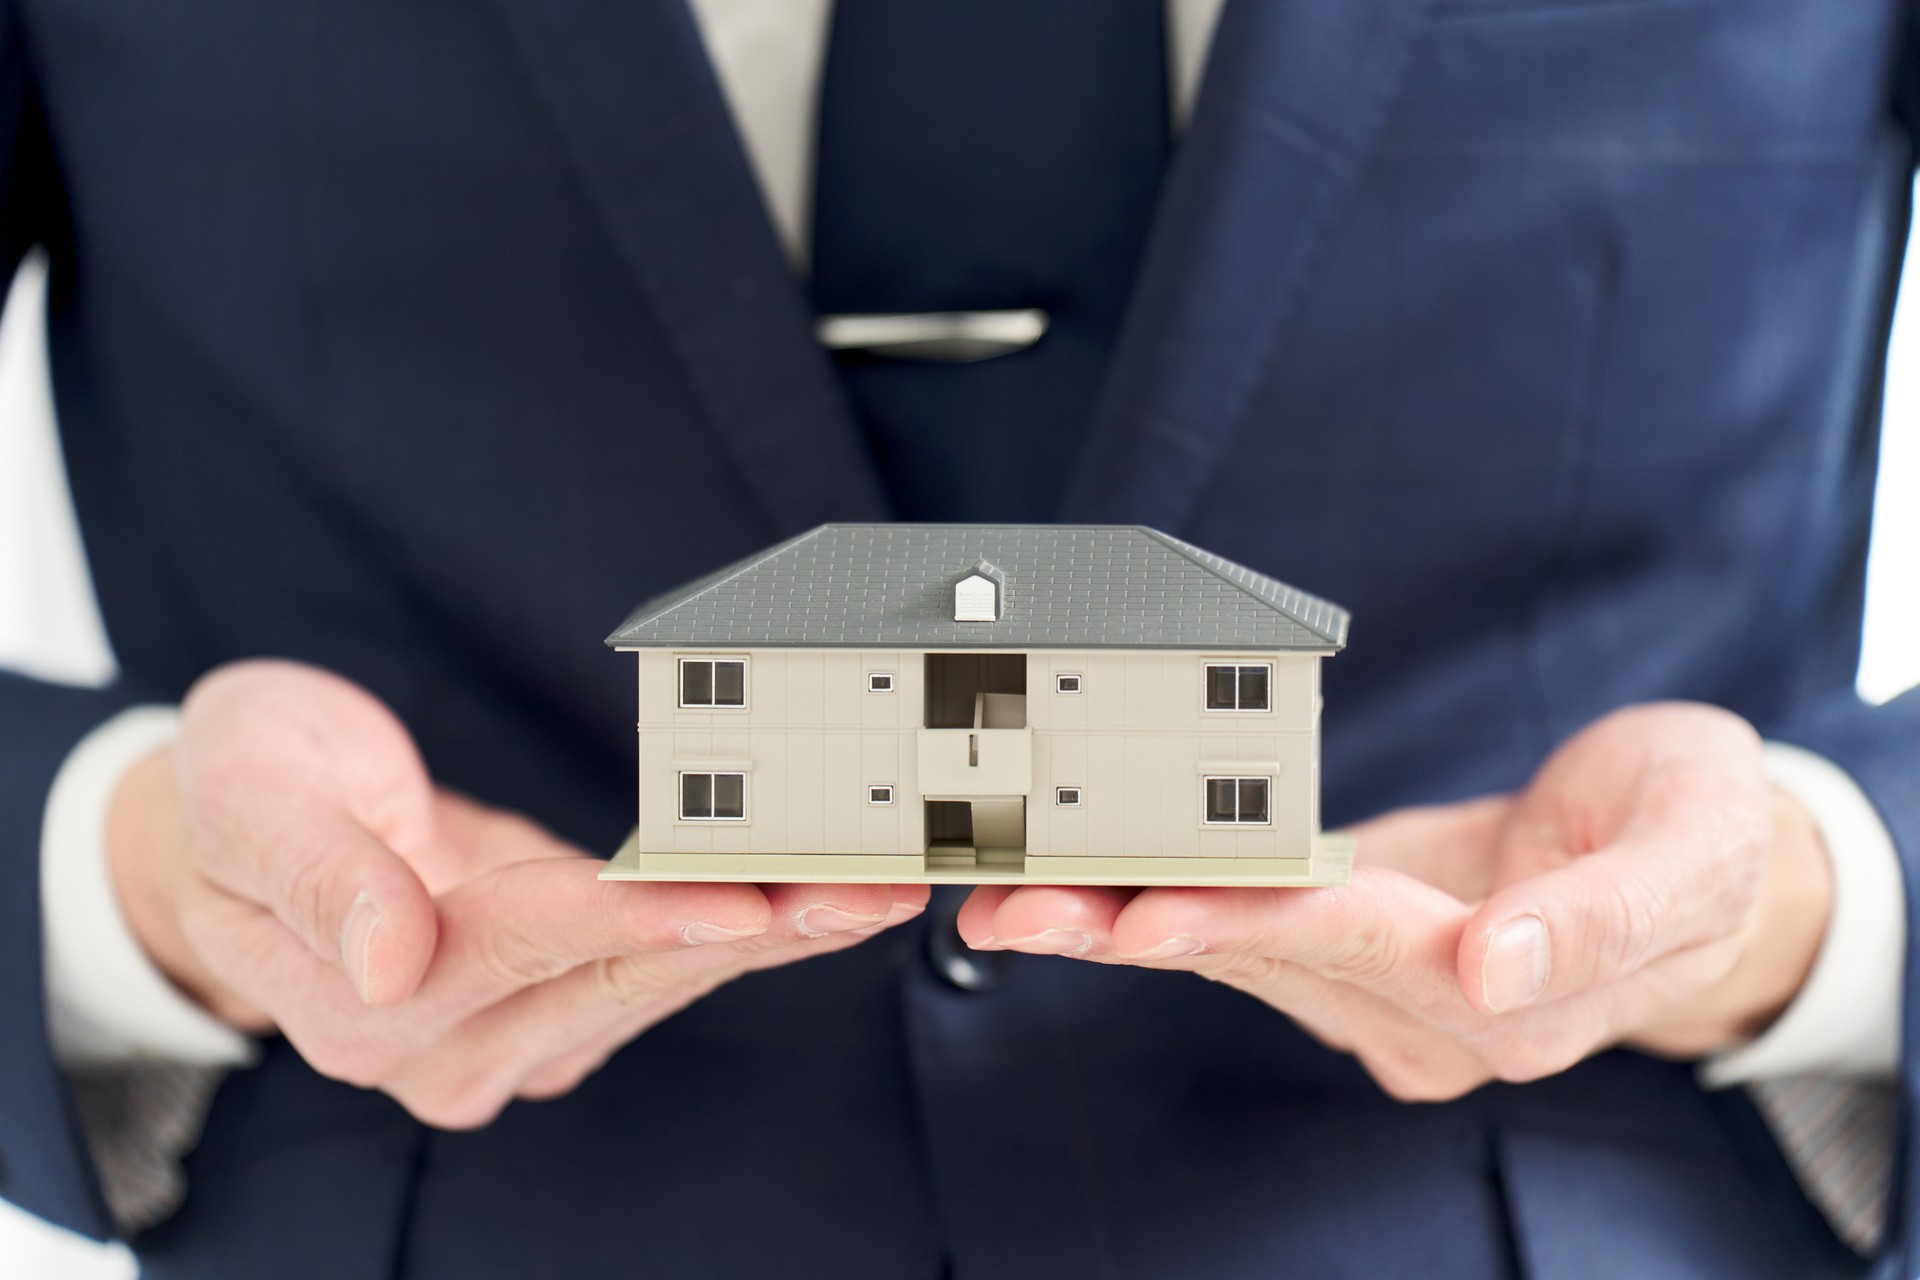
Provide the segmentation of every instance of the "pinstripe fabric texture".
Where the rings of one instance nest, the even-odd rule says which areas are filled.
[[[1820,1073],[1749,1083],[1748,1091],[1777,1138],[1804,1191],[1844,1242],[1863,1256],[1872,1256],[1884,1236],[1896,1146],[1897,1092],[1893,1083]]]
[[[150,1060],[139,1060],[107,1066],[76,1068],[68,1072],[76,1105],[103,1196],[118,1231],[129,1237],[170,1217],[184,1200],[187,1188],[182,1161],[198,1142],[210,1104],[228,1069]]]

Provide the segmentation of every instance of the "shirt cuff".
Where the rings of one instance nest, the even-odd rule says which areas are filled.
[[[1898,1070],[1903,1001],[1906,918],[1903,872],[1890,833],[1871,802],[1849,775],[1824,757],[1795,746],[1769,742],[1764,749],[1769,779],[1803,803],[1821,832],[1832,865],[1834,894],[1831,918],[1807,981],[1783,1014],[1757,1039],[1707,1060],[1699,1070],[1702,1084],[1715,1088],[1815,1071],[1870,1077],[1890,1077]]]
[[[146,706],[127,709],[93,730],[73,748],[57,774],[47,800],[41,846],[41,897],[45,945],[48,1022],[55,1057],[63,1068],[146,1059],[219,1067],[246,1065],[253,1060],[253,1042],[194,1003],[167,980],[136,942],[121,910],[106,857],[106,821],[113,796],[129,768],[174,740],[179,716],[171,707]]]

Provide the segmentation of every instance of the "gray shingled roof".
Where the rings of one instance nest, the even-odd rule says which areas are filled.
[[[907,524],[823,525],[644,603],[606,641],[615,648],[710,646],[1032,649],[1140,648],[1327,651],[1344,647],[1350,616],[1340,607],[1152,529],[1136,526]],[[984,560],[1004,574],[1004,604],[998,622],[954,622],[953,584]]]

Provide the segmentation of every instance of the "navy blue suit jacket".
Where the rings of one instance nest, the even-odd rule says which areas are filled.
[[[5,243],[51,249],[50,350],[71,483],[123,680],[103,693],[0,680],[0,1161],[6,1197],[82,1232],[108,1228],[42,1028],[36,851],[49,777],[80,735],[130,701],[175,698],[210,666],[247,655],[290,654],[346,673],[399,710],[439,779],[611,850],[631,814],[630,672],[599,641],[635,600],[819,521],[891,514],[768,223],[687,13],[668,0],[8,0],[0,40]],[[1912,30],[1903,0],[1236,0],[1174,164],[1109,384],[1058,518],[1155,524],[1353,607],[1356,643],[1328,668],[1324,773],[1330,821],[1520,784],[1558,739],[1613,706],[1653,698],[1707,699],[1841,762],[1876,800],[1909,864],[1920,859],[1920,698],[1869,710],[1851,694],[1876,447],[1881,355],[1906,221]],[[155,1277],[729,1275],[842,1276],[1810,1276],[1855,1274],[1740,1093],[1705,1095],[1687,1067],[1614,1052],[1537,1086],[1488,1088],[1452,1105],[1404,1107],[1262,1005],[1185,976],[1032,960],[998,993],[970,997],[940,985],[905,936],[734,984],[641,1038],[577,1093],[458,1136],[424,1130],[384,1097],[320,1079],[281,1043],[225,1085],[196,1156],[184,1211],[139,1243]],[[1915,1178],[1904,1178],[1890,1253],[1909,1274]]]

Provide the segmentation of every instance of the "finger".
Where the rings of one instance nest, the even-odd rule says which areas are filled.
[[[605,956],[664,951],[744,939],[764,933],[775,920],[766,895],[752,884],[645,883],[599,880],[602,863],[586,856],[570,856],[514,863],[462,885],[439,899],[441,942],[410,1013],[427,1024],[445,1027],[530,985]]]
[[[1501,839],[1516,807],[1515,797],[1500,794],[1453,804],[1401,809],[1349,828],[1357,843],[1355,861],[1396,870],[1433,886],[1462,901],[1482,901],[1493,888]]]
[[[1282,950],[1269,931],[1281,930],[1295,946],[1307,941],[1257,901],[1258,896],[1298,906],[1306,891],[1075,889],[1026,886],[1003,895],[987,919],[986,903],[963,926],[963,936],[1020,950],[1110,962],[1125,962],[1114,940],[1134,929],[1184,928],[1178,954],[1144,962],[1147,967],[1182,968],[1243,990],[1291,1017],[1328,1045],[1355,1054],[1384,1090],[1403,1101],[1455,1098],[1492,1078],[1486,1063],[1448,1031],[1398,1003],[1444,1010],[1455,1019],[1467,1010],[1451,987],[1452,934],[1428,947],[1426,991],[1416,1000],[1397,990],[1384,995],[1353,985],[1359,969],[1378,970],[1394,984],[1410,984],[1412,973],[1392,973],[1393,957],[1362,958],[1358,952],[1339,960],[1325,947],[1299,946],[1299,954],[1319,960],[1327,972],[1270,953]],[[1455,902],[1444,914],[1452,922],[1464,917],[1466,909]],[[1339,936],[1348,924],[1332,920],[1329,935]],[[1399,876],[1417,896],[1425,887]],[[1369,869],[1362,880],[1394,875]],[[1194,949],[1202,936],[1216,945]]]
[[[1246,992],[1296,1021],[1323,1044],[1356,1057],[1385,1092],[1400,1101],[1435,1101],[1456,1098],[1489,1081],[1494,1073],[1473,1046],[1464,1042],[1450,1029],[1428,1021],[1384,997],[1285,960],[1278,960],[1243,951],[1208,952],[1153,966],[1185,968],[1207,978]]]
[[[518,991],[587,963],[611,956],[652,953],[756,939],[767,945],[881,926],[896,900],[892,885],[779,885],[764,889],[748,884],[603,881],[598,860],[574,855],[513,864],[464,885],[441,899],[442,943],[417,998],[415,1016],[432,1025],[449,1025]],[[911,886],[902,893],[924,905],[924,891]]]
[[[526,816],[489,806],[442,787],[433,794],[430,836],[404,855],[433,896],[438,896],[465,882],[512,863],[551,857],[582,856],[582,850],[562,841]]]
[[[784,884],[764,886],[774,924],[764,939],[770,945],[879,926],[897,901],[893,885],[842,885]],[[924,893],[919,893],[923,905]]]
[[[1033,954],[1054,954],[1094,960],[1113,960],[1112,927],[1121,911],[1138,891],[1124,888],[1028,886],[1017,888],[1003,898],[984,922],[987,931],[969,943],[981,949],[1007,949]],[[977,918],[963,923],[963,940],[969,936],[964,929],[982,924]]]
[[[199,866],[215,885],[267,907],[315,956],[344,974],[363,1003],[388,1007],[413,995],[436,948],[437,924],[432,900],[416,875],[396,852],[343,808],[306,796],[262,795],[228,805],[217,828],[205,832],[197,846]]]
[[[376,1087],[402,1052],[393,1042],[402,1010],[370,1010],[359,1002],[339,970],[319,959],[269,910],[203,881],[182,895],[182,924],[193,938],[212,937],[214,945],[202,949],[209,968],[238,995],[266,1010],[278,1029],[312,1067],[323,1075],[365,1088]]]
[[[1729,771],[1687,768],[1665,771],[1647,780],[1624,827],[1608,846],[1503,888],[1479,908],[1463,936],[1457,960],[1459,982],[1476,1009],[1502,1013],[1613,984],[1672,954],[1718,942],[1739,929],[1756,902],[1771,838],[1771,810],[1764,782]]]
[[[888,886],[861,886],[876,891],[883,913],[870,919],[834,905],[836,928],[809,935],[803,932],[808,899],[863,900],[840,885],[822,893],[798,895],[775,904],[775,919],[790,923],[749,939],[673,952],[605,956],[515,994],[457,1025],[426,1051],[396,1070],[384,1086],[419,1118],[443,1128],[469,1128],[486,1123],[548,1063],[563,1061],[549,1076],[575,1082],[624,1043],[721,984],[747,972],[854,946],[881,929],[914,917],[923,907],[912,887],[903,887],[907,901],[891,902]]]
[[[182,879],[176,900],[182,934],[215,979],[219,990],[230,993],[239,1009],[213,1009],[223,1019],[240,1024],[231,1014],[242,1009],[260,1011],[270,1023],[262,1032],[281,1026],[288,1011],[309,998],[311,990],[331,988],[330,1004],[368,1014],[340,967],[322,960],[269,910],[255,902],[231,894],[191,869]]]
[[[992,920],[1000,905],[1017,890],[1015,885],[978,885],[970,893],[957,914],[955,926],[964,942],[973,949],[990,949],[987,942],[993,935]]]
[[[1464,904],[1415,879],[1383,868],[1359,865],[1346,887],[1307,889],[1213,889],[1159,888],[1143,891],[1122,910],[1112,932],[1117,955],[1126,962],[1165,967],[1204,968],[1206,956],[1227,953],[1284,962],[1363,989],[1431,1019],[1457,1020],[1466,1010],[1453,972],[1460,935],[1470,913]]]
[[[530,1099],[545,1099],[564,1095],[603,1065],[609,1057],[658,1019],[639,1017],[614,1021],[571,1048],[535,1066],[520,1079],[515,1095]],[[926,886],[894,886],[906,898],[896,902],[883,923],[876,928],[864,929],[748,952],[741,973],[763,969],[855,946],[877,933],[885,932],[920,915],[925,907],[925,893],[914,903],[910,890]],[[757,941],[731,945],[726,949],[738,953],[754,946]],[[678,957],[660,956],[662,963],[676,961]]]

